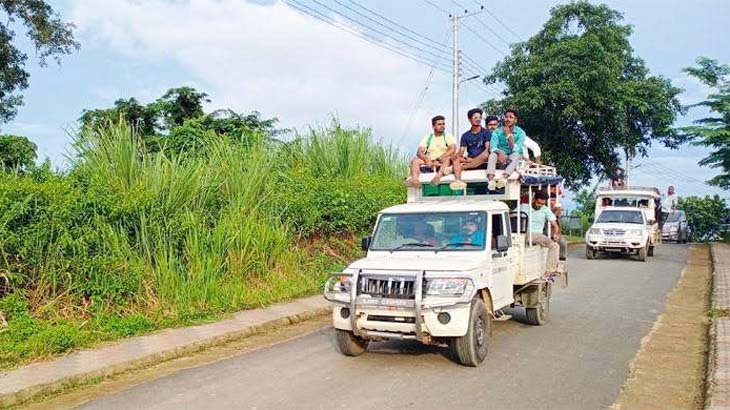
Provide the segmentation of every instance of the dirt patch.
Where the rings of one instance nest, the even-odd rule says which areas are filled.
[[[327,314],[318,317],[291,325],[276,328],[263,334],[253,336],[226,344],[213,347],[192,355],[179,358],[139,370],[120,374],[103,380],[99,379],[82,386],[78,386],[63,393],[42,399],[20,406],[10,408],[27,410],[50,409],[59,410],[72,409],[97,398],[118,392],[149,381],[157,379],[188,368],[198,367],[280,343],[314,332],[331,325],[331,315]]]
[[[665,312],[658,318],[649,334],[642,339],[640,349],[631,364],[628,378],[612,409],[702,409],[704,405],[705,377],[707,358],[707,331],[710,321],[707,313],[710,305],[711,285],[711,262],[708,246],[697,245],[690,248],[688,262],[675,289],[668,296],[665,307]]]

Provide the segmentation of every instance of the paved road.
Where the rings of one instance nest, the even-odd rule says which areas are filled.
[[[444,348],[422,346],[416,343],[379,343],[371,346],[368,353],[357,358],[345,358],[336,352],[331,341],[333,330],[329,328],[271,347],[197,368],[185,370],[88,403],[83,409],[322,409],[339,408],[374,409],[465,409],[469,408],[514,409],[596,409],[609,407],[617,396],[627,374],[629,363],[663,307],[665,296],[674,286],[686,261],[688,247],[680,245],[663,245],[648,263],[619,259],[585,260],[582,247],[572,251],[570,261],[571,281],[569,289],[557,289],[553,294],[550,323],[543,327],[531,327],[514,320],[496,323],[490,355],[480,368],[462,367],[450,361]]]

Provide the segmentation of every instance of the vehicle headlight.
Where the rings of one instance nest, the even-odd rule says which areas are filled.
[[[435,279],[429,279],[426,281],[425,294],[427,296],[441,296],[452,297],[450,296],[458,297],[471,292],[474,286],[472,280],[465,278],[437,278]]]
[[[597,228],[590,228],[589,233],[589,234],[594,235],[599,235],[601,234],[601,230]]]
[[[674,232],[678,231],[678,227],[676,225],[672,225],[670,228],[671,233],[672,232]]]
[[[640,229],[633,229],[628,231],[628,235],[636,237],[637,236],[641,236],[643,231]]]
[[[336,274],[331,274],[325,283],[324,288],[324,298],[333,302],[338,302],[349,303],[350,299],[350,294],[352,287],[352,283],[353,275],[344,273],[334,273]]]

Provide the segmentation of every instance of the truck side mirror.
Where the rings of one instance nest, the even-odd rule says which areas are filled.
[[[499,252],[504,252],[508,251],[509,247],[509,243],[508,238],[506,235],[498,235],[496,239],[496,250]]]
[[[364,251],[368,251],[369,248],[371,243],[372,237],[370,236],[366,236],[361,239],[361,249]]]

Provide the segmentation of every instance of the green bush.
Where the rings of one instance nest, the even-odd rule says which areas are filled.
[[[124,122],[113,126],[86,128],[77,140],[71,169],[65,174],[55,174],[46,167],[27,175],[8,175],[0,180],[0,271],[9,278],[14,293],[1,300],[0,307],[9,325],[0,334],[0,350],[11,352],[0,357],[5,364],[65,351],[98,340],[134,335],[161,326],[198,320],[233,310],[259,306],[320,291],[326,270],[341,266],[347,258],[331,260],[332,245],[320,250],[315,244],[328,238],[350,237],[370,228],[378,209],[403,201],[405,191],[400,181],[406,166],[394,149],[374,143],[368,130],[346,130],[335,124],[283,145],[258,138],[240,138],[245,144],[211,134],[200,140],[193,155],[146,150],[142,139]],[[347,240],[345,255],[350,257],[355,244]]]

